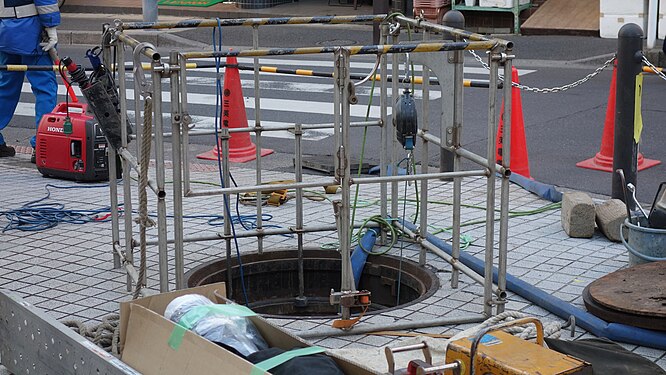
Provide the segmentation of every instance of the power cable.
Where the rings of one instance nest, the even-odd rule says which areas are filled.
[[[215,125],[215,144],[218,145],[219,136],[220,118],[221,114],[219,109],[222,93],[222,85],[220,79],[220,57],[215,57],[216,69],[216,82]],[[239,266],[242,291],[246,306],[249,306],[249,300],[245,284],[244,269],[239,249],[238,241],[233,220],[230,222],[236,253],[237,259]],[[222,30],[220,18],[217,18],[217,27],[212,29],[212,37],[213,51],[216,52],[221,51],[222,41]],[[218,151],[217,156],[219,177],[221,187],[225,188],[220,154]],[[231,212],[228,194],[223,194],[225,214],[227,217],[231,217]],[[219,33],[216,45],[216,29]]]

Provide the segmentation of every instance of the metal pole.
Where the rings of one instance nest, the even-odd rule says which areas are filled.
[[[187,65],[187,59],[181,54],[179,57],[179,61],[181,65],[180,80],[180,93],[181,99],[179,103],[182,117],[182,124],[181,128],[182,136],[181,140],[182,148],[182,162],[183,184],[183,189],[186,195],[191,191],[190,178],[189,147],[189,138],[190,134],[189,125],[191,122],[191,118],[188,112],[187,105],[187,69],[182,69],[182,66]]]
[[[133,212],[132,197],[131,174],[131,167],[127,158],[122,158],[122,167],[124,176],[123,183],[124,219],[125,251],[125,256],[128,261],[133,264],[133,246],[132,242],[133,234]],[[124,53],[117,54],[118,62],[118,81],[119,87],[121,124],[127,124],[127,111],[126,78],[125,57]],[[127,130],[126,126],[121,126],[122,147],[127,150]],[[133,279],[128,273],[126,283],[128,293],[132,291],[132,287]],[[135,101],[139,103],[140,99],[139,92],[135,90]],[[122,42],[118,41],[118,49],[123,52],[123,46]],[[135,119],[135,130],[139,127]]]
[[[642,45],[643,31],[637,24],[625,24],[618,33],[617,74],[615,128],[613,170],[623,169],[626,183],[637,185],[637,164],[638,144],[634,138],[635,94],[636,76],[642,72]],[[623,188],[620,177],[616,173],[612,173],[612,198],[624,200]]]
[[[262,181],[261,158],[262,137],[261,124],[260,88],[259,73],[259,57],[253,58],[254,64],[254,92],[255,110],[256,150],[256,184],[260,185]],[[262,199],[256,199],[256,227],[259,232],[263,231],[262,206]],[[259,34],[258,25],[254,25],[252,30],[253,40],[253,49],[259,49]],[[259,254],[263,253],[263,236],[257,236],[257,247]],[[261,198],[261,191],[257,191],[256,196]]]
[[[231,224],[230,195],[229,193],[225,193],[223,198],[224,200],[224,206],[223,210],[224,214],[224,227],[225,243],[226,257],[227,277],[226,281],[228,298],[234,299],[233,286],[232,266],[231,261],[232,250],[231,239],[232,231]],[[229,141],[230,137],[228,127],[221,126],[219,138],[221,146],[221,152],[223,175],[223,186],[228,187],[230,182],[228,157],[229,151]]]
[[[391,174],[393,176],[398,176],[398,166],[396,165],[398,149],[398,143],[396,137],[396,127],[393,120],[389,126],[390,131],[389,134],[390,141],[391,140],[389,149],[391,154],[390,158]],[[400,95],[398,86],[399,76],[399,56],[397,53],[392,55],[392,76],[397,79],[392,80],[392,89],[390,103],[392,107],[396,99]],[[397,182],[392,182],[391,187],[391,217],[396,218],[398,217],[398,192],[399,187]],[[399,36],[395,34],[392,38],[392,43],[397,44],[399,41]]]
[[[373,14],[387,14],[389,11],[389,0],[373,0]],[[374,21],[373,24],[373,44],[380,44],[379,42],[381,38],[382,33],[381,28],[385,26],[378,21]],[[384,72],[384,70],[381,71]]]
[[[297,240],[298,262],[298,280],[299,294],[295,301],[305,306],[306,302],[304,287],[303,249],[303,190],[299,187],[296,191],[296,222]],[[302,138],[303,132],[299,124],[296,124],[295,133],[295,174],[296,182],[302,182]]]
[[[154,69],[162,64],[159,60],[153,60],[151,66],[153,70],[152,75],[154,95],[153,96],[153,116],[155,136],[155,157],[156,181],[158,190],[157,201],[157,211],[158,237],[159,241],[158,248],[159,274],[160,292],[166,292],[169,290],[168,267],[167,228],[167,211],[166,206],[164,148],[163,130],[161,73]]]
[[[380,83],[380,103],[381,121],[382,125],[381,130],[380,161],[380,176],[386,176],[389,156],[388,155],[388,146],[389,132],[392,128],[388,123],[388,105],[387,80],[382,79]],[[387,202],[388,186],[385,181],[380,184],[380,197],[381,201],[380,212],[382,218],[387,218],[388,214]],[[382,53],[380,64],[380,70],[382,75],[388,75],[388,70],[387,55]],[[381,40],[384,44],[388,43],[388,24],[381,24]],[[385,244],[387,240],[387,235],[386,230],[382,230],[380,243]]]
[[[464,71],[464,55],[463,51],[454,51],[447,54],[452,57],[454,68],[454,86],[453,109],[453,122],[451,130],[451,147],[458,150],[461,146],[461,141],[464,112],[463,109],[464,89],[463,91]],[[454,178],[453,195],[452,246],[452,257],[455,262],[458,262],[460,254],[461,220],[462,177]],[[458,11],[450,11],[445,14],[448,26],[460,29],[464,29],[465,21],[463,14]],[[459,171],[461,167],[461,158],[459,153],[455,152],[443,152],[442,161],[444,161],[444,157],[450,159],[451,165],[453,171]],[[451,288],[457,288],[459,281],[459,271],[455,267],[452,269],[451,284]],[[462,41],[461,35],[451,36],[454,41]]]
[[[455,318],[450,317],[440,318],[429,320],[422,320],[399,322],[384,324],[370,324],[358,325],[349,330],[343,330],[332,328],[299,332],[294,334],[304,339],[312,339],[322,337],[327,337],[357,335],[386,330],[408,330],[429,327],[476,323],[483,321],[487,318],[482,315],[470,315],[472,316]]]
[[[109,188],[112,224],[112,243],[114,247],[120,244],[119,222],[118,201],[118,189],[116,175],[117,172],[116,153],[112,147],[108,147],[108,155]],[[103,55],[102,53],[103,62],[108,66],[112,66],[110,47],[105,39],[103,42]],[[121,267],[121,263],[119,255],[113,250],[113,259],[114,269],[117,269]],[[105,28],[109,26],[106,24]]]
[[[648,15],[647,30],[647,48],[650,49],[654,48],[656,44],[658,15],[659,16],[658,6],[659,0],[649,0],[648,10],[647,15]]]
[[[217,241],[225,239],[226,237],[223,233],[217,232],[212,234],[196,235],[184,236],[183,238],[184,242],[213,241]],[[295,234],[297,232],[295,227],[291,227],[287,228],[264,228],[261,233],[267,236],[274,235]],[[302,232],[304,233],[313,232],[336,231],[338,226],[334,225],[311,225],[303,227]],[[236,233],[236,238],[247,238],[259,236],[260,233],[251,229],[249,230]],[[379,224],[370,223],[365,226],[367,228],[379,228]],[[146,241],[146,245],[157,245],[159,241],[153,240],[151,241]],[[174,243],[175,239],[167,239],[167,243]],[[353,226],[356,228],[360,228],[361,224]]]
[[[183,289],[186,287],[184,273],[183,224],[183,206],[182,175],[182,149],[181,136],[182,114],[180,103],[180,74],[184,70],[184,61],[179,61],[179,53],[174,50],[170,52],[170,60],[171,64],[180,64],[181,69],[174,69],[171,73],[170,77],[171,99],[171,114],[173,134],[171,138],[172,143],[173,179],[173,223],[175,242],[174,251],[175,283],[176,289]]]
[[[458,29],[464,29],[464,17],[461,12],[454,10],[450,10],[443,15],[442,24],[445,26]],[[440,149],[440,172],[453,171],[454,169],[454,154],[446,149]],[[456,76],[454,80],[454,91],[453,102],[454,114],[455,113],[457,93],[457,85],[462,85],[462,77],[458,77]],[[457,61],[462,59],[462,55],[455,52],[447,52],[448,63],[456,63]],[[443,33],[443,39],[448,40],[460,41],[459,37],[450,33]],[[441,131],[441,139],[447,139],[447,131],[452,131],[452,129],[447,126],[442,126]],[[448,117],[450,114],[443,114]],[[456,281],[457,284],[457,275],[455,275]]]
[[[142,0],[142,4],[143,22],[158,22],[158,0]]]
[[[338,83],[340,84],[339,88],[342,92],[340,105],[341,109],[340,136],[341,134],[340,146],[338,153],[340,165],[341,198],[342,204],[340,215],[340,247],[342,267],[341,272],[341,291],[351,291],[355,290],[353,275],[351,266],[350,251],[350,237],[351,231],[350,227],[351,185],[350,154],[350,101],[349,56],[349,51],[341,48],[337,54],[338,58],[340,72]],[[342,319],[349,319],[351,316],[346,316],[344,308]],[[349,309],[345,309],[348,315]]]
[[[506,279],[508,247],[508,222],[509,200],[509,176],[503,173],[501,183],[500,210],[499,252],[498,257],[498,276],[497,283],[498,289],[503,293],[506,289]],[[512,120],[512,85],[506,84],[503,89],[504,108],[503,121],[504,125],[502,143],[502,153],[507,157],[502,157],[502,166],[510,170],[511,140],[511,133],[513,125]],[[504,63],[504,77],[512,77],[512,60],[510,56]],[[499,297],[499,302],[496,310],[498,314],[503,312],[505,307],[503,299]],[[506,55],[511,56],[511,49],[506,49]]]
[[[423,82],[422,89],[422,102],[421,129],[426,133],[429,129],[429,86],[430,71],[427,65],[423,64],[422,67]],[[420,192],[420,228],[419,235],[425,239],[428,231],[428,179],[421,181]],[[429,162],[428,151],[428,141],[422,138],[421,151],[421,166],[420,170],[421,174],[428,174],[428,166]],[[425,266],[427,253],[425,247],[420,247],[419,258],[419,266]],[[430,38],[430,31],[423,31],[423,40],[427,42]],[[416,180],[414,183],[417,184]]]
[[[488,124],[487,158],[488,160],[490,173],[487,179],[486,216],[485,246],[484,299],[484,313],[488,316],[492,316],[492,297],[494,250],[494,223],[495,201],[495,158],[496,120],[496,90],[489,89]],[[498,79],[498,64],[495,58],[496,50],[492,50],[489,55],[490,77],[490,87],[496,87]]]

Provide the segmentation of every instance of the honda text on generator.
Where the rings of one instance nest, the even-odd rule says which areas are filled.
[[[96,50],[89,50],[86,55],[92,61],[93,73],[88,77],[82,67],[78,66],[68,57],[63,58],[61,63],[68,71],[73,81],[78,84],[89,104],[60,102],[52,112],[43,116],[38,127],[37,134],[36,165],[40,173],[45,176],[87,182],[104,181],[109,179],[108,150],[109,144],[116,149],[120,146],[121,140],[120,135],[119,104],[116,86],[111,74],[101,63]],[[112,125],[106,124],[109,118],[118,119]],[[118,166],[116,178],[121,178],[122,170]],[[129,136],[132,131],[128,120],[127,127]],[[109,116],[111,110],[115,116]],[[68,81],[64,84],[71,85]]]

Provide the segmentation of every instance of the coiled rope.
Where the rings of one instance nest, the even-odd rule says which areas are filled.
[[[107,352],[119,357],[119,314],[110,314],[103,318],[101,322],[96,325],[88,326],[81,321],[77,320],[68,320],[62,321],[63,324],[73,330],[78,334],[84,337]]]

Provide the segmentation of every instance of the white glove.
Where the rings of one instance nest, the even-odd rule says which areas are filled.
[[[43,51],[48,51],[53,48],[54,48],[58,41],[56,27],[48,27],[44,29],[46,33],[48,39],[40,44],[40,47],[41,45]]]

